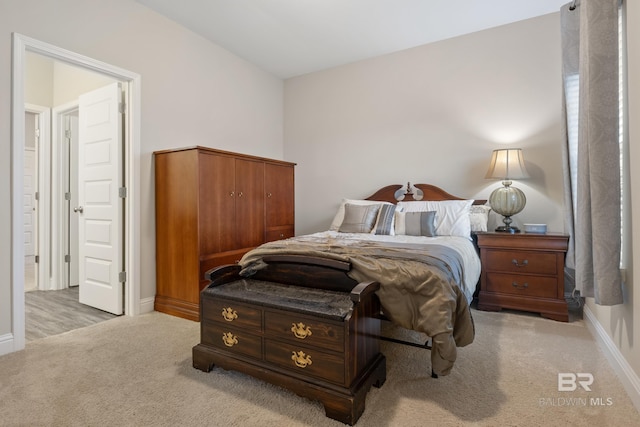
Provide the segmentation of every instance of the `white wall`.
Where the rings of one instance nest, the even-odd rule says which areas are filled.
[[[0,102],[0,217],[0,339],[11,331],[10,170],[11,33],[16,32],[142,75],[141,175],[141,299],[155,296],[155,235],[152,151],[183,146],[201,145],[278,159],[283,158],[282,127],[282,81],[132,0],[2,0],[0,4]]]
[[[95,89],[103,87],[114,82],[113,78],[82,68],[66,64],[55,60],[53,68],[53,85],[54,89],[53,98],[53,106],[59,106],[72,101],[77,101],[80,95]]]
[[[52,61],[42,56],[33,54],[27,54],[25,60],[25,95],[24,99],[28,103],[41,106],[49,107],[53,107],[53,89],[52,85],[53,67],[54,65]]]
[[[561,93],[559,13],[443,41],[285,81],[285,152],[288,159],[297,162],[297,234],[327,229],[341,197],[359,198],[368,196],[380,187],[388,184],[414,182],[435,184],[458,196],[486,199],[499,182],[484,180],[492,149],[503,147],[522,147],[531,179],[516,183],[525,193],[529,201],[523,212],[513,218],[516,223],[547,223],[550,231],[563,231],[561,173]]]

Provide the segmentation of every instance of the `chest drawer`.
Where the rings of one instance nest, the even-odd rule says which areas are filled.
[[[345,378],[344,355],[340,355],[325,353],[316,349],[298,345],[266,339],[265,342],[265,359],[269,362],[304,375],[308,375],[327,380],[334,383],[341,384],[345,383]]]
[[[325,348],[326,349],[340,352],[344,351],[344,325],[341,323],[337,325],[300,315],[296,313],[280,313],[265,311],[265,334],[281,339],[285,339],[308,346]]]
[[[262,358],[262,337],[254,335],[244,330],[217,323],[201,323],[201,342],[219,349],[252,357],[258,359]]]
[[[489,250],[486,254],[487,264],[492,271],[510,272],[526,274],[536,274],[555,275],[557,272],[556,268],[557,264],[556,254],[548,252],[507,251],[505,250]]]
[[[491,292],[516,295],[520,296],[537,297],[556,298],[558,290],[557,279],[554,277],[534,276],[494,273],[487,273],[486,291]]]
[[[221,322],[231,326],[245,328],[249,330],[262,331],[262,310],[230,300],[215,300],[211,299],[207,301],[206,309],[203,314],[204,320],[209,321]]]

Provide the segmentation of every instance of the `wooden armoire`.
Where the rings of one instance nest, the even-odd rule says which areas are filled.
[[[189,147],[155,152],[156,252],[156,294],[154,308],[158,311],[197,321],[199,320],[199,293],[206,285],[205,272],[216,266],[236,263],[249,250],[265,242],[294,236],[294,163],[275,160],[201,147]]]

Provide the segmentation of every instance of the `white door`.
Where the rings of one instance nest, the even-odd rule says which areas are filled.
[[[38,216],[36,194],[38,186],[38,148],[39,118],[37,114],[30,112],[25,112],[25,137],[24,160],[24,192],[23,196],[24,230],[25,276],[25,291],[29,291],[38,289],[38,281],[37,266],[35,262],[38,251]]]
[[[123,117],[119,109],[122,97],[122,90],[119,82],[79,96],[78,193],[78,206],[74,207],[79,223],[79,302],[116,314],[123,314],[123,284],[118,277],[123,270],[123,200],[118,193],[123,181],[122,161],[123,155]]]
[[[37,177],[36,174],[36,153],[35,148],[25,148],[24,157],[24,224],[25,262],[33,265],[36,252],[36,232],[37,222],[35,197]]]

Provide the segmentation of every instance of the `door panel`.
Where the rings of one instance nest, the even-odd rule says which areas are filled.
[[[236,159],[236,218],[237,232],[236,230],[237,248],[254,247],[264,243],[264,163],[256,161]]]
[[[123,236],[123,204],[119,194],[122,181],[122,116],[119,111],[122,90],[118,82],[103,88],[81,95],[79,99],[78,191],[78,202],[80,206],[76,207],[79,223],[79,262],[80,302],[115,314],[123,314],[123,287],[118,278],[123,266],[122,240]]]
[[[36,252],[36,237],[37,221],[35,195],[37,178],[36,171],[37,166],[35,149],[26,148],[24,154],[24,240],[25,248],[24,246],[25,255],[29,263],[33,263]]]
[[[235,203],[236,199],[235,182],[235,159],[232,157],[200,152],[200,182],[199,186],[201,203],[199,204],[200,214],[199,234],[201,254],[208,254],[236,249],[235,236],[236,232],[235,221]]]
[[[279,226],[293,226],[294,222],[294,168],[290,166],[271,164],[266,164],[265,167],[266,223],[267,229]]]

